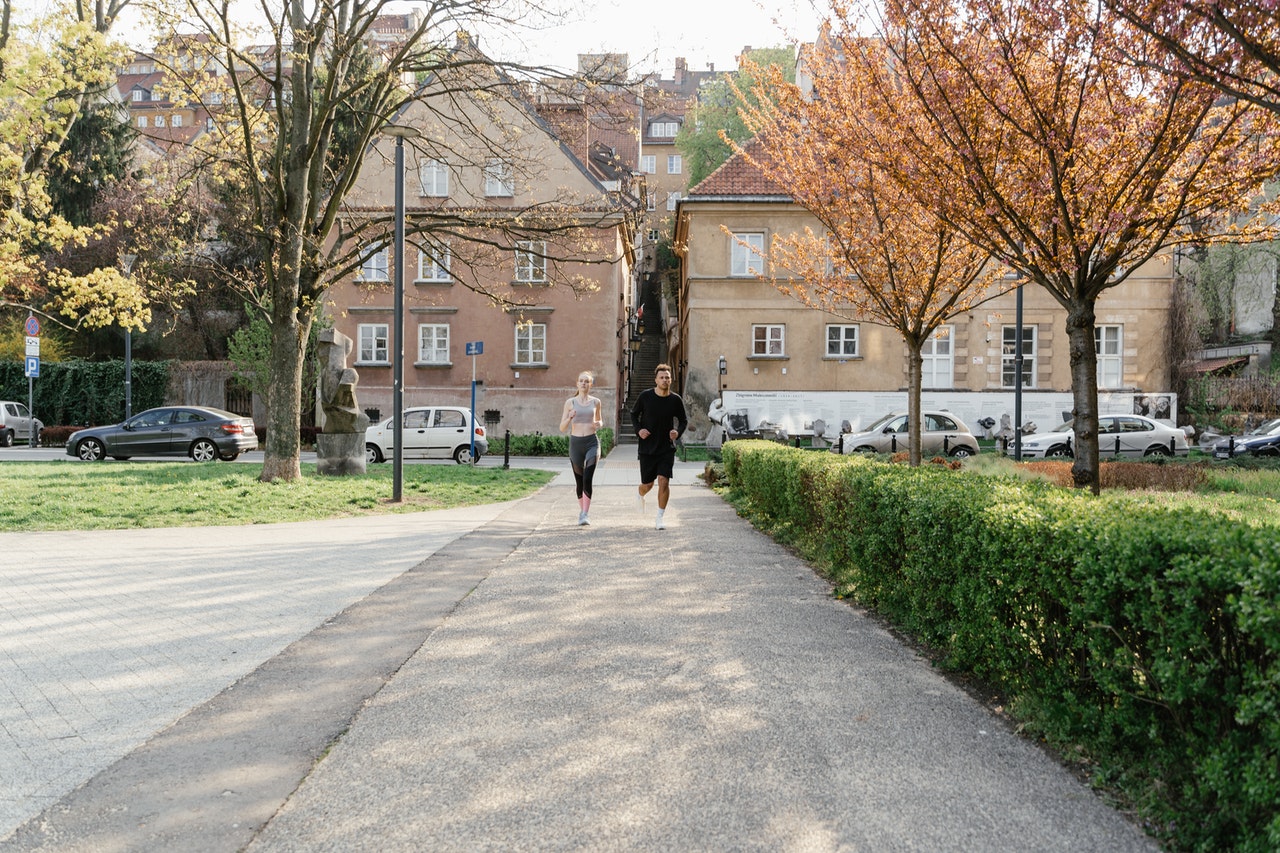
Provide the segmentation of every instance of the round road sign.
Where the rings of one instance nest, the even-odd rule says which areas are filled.
[[[38,319],[34,316],[30,316],[26,319],[24,328],[27,336],[39,336],[40,332],[40,324]]]

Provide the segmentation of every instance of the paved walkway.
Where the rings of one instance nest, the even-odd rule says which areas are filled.
[[[535,498],[487,510],[471,531],[437,547],[411,530],[399,540],[400,564],[364,551],[347,565],[385,562],[385,582],[370,576],[321,603],[319,590],[342,580],[345,572],[276,560],[275,570],[227,569],[225,593],[196,592],[164,571],[130,582],[133,596],[156,595],[152,613],[173,612],[164,652],[150,653],[147,637],[103,628],[26,651],[26,631],[0,635],[33,672],[43,659],[84,658],[37,683],[35,694],[65,691],[93,718],[106,717],[93,660],[115,665],[121,694],[149,694],[189,679],[203,684],[113,744],[94,766],[43,784],[38,816],[0,844],[2,850],[418,851],[423,850],[1155,850],[1141,833],[1032,745],[1019,738],[856,609],[835,600],[807,565],[756,532],[692,476],[702,465],[681,465],[664,532],[633,510],[636,463],[625,450],[602,462],[591,527],[580,528],[570,480],[564,475]],[[84,734],[71,725],[66,738],[37,727],[16,741],[34,772]],[[271,623],[290,621],[235,671],[197,679]],[[75,572],[98,598],[144,560]],[[53,607],[47,617],[52,637],[83,618]],[[68,547],[64,566],[93,567],[103,554]],[[244,608],[253,612],[222,638],[212,628]],[[278,616],[285,603],[305,597],[309,616]],[[154,686],[126,681],[139,669],[160,673]],[[204,550],[202,530],[168,533]]]

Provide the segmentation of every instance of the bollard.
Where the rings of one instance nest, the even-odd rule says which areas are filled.
[[[943,449],[944,455],[949,455],[949,443],[950,435],[944,436]]]
[[[1228,456],[1229,458],[1234,456],[1234,436],[1229,436],[1228,441]]]
[[[1121,440],[1118,434],[1115,439],[1114,455],[1118,457],[1120,455],[1121,445]]]
[[[1169,450],[1170,456],[1176,456],[1176,441],[1172,436],[1169,441]]]
[[[504,440],[504,460],[503,467],[505,471],[510,468],[510,431],[509,429],[505,431]]]

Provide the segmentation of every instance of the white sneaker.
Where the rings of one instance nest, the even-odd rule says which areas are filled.
[[[640,514],[644,514],[646,511],[646,496],[637,492],[635,505],[637,510]]]
[[[664,520],[662,514],[658,514],[655,521],[655,529],[660,530],[665,529],[665,525]]]
[[[578,523],[580,526],[584,526],[589,525],[588,513],[586,511],[582,511],[579,516]]]

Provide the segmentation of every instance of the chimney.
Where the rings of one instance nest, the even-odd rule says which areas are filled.
[[[675,61],[674,83],[678,86],[683,85],[687,72],[687,63],[685,57],[677,57]]]

